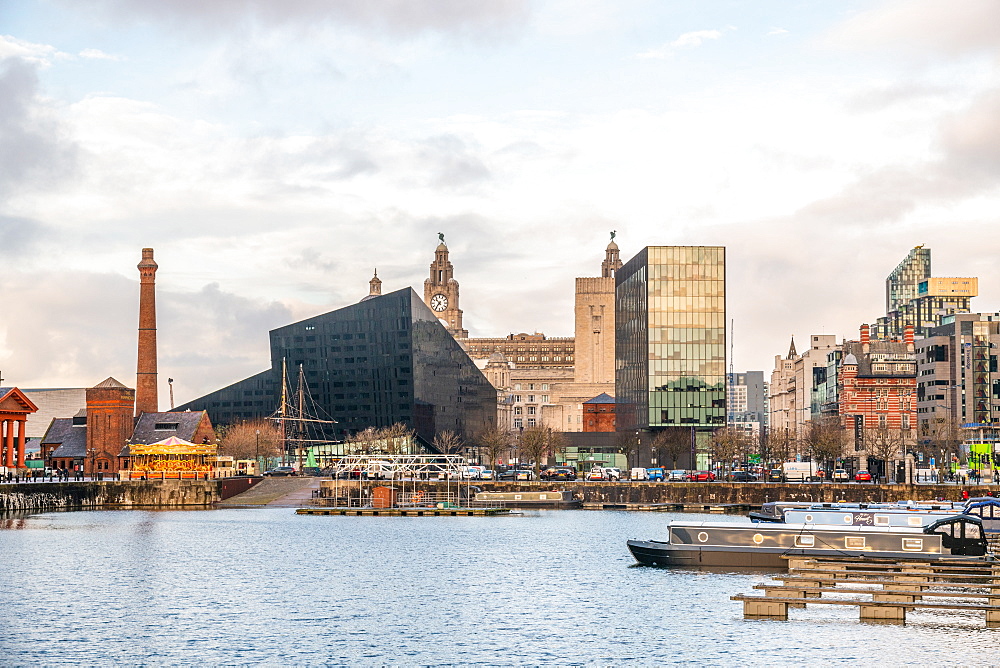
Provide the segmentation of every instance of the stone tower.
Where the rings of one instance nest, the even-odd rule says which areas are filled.
[[[435,257],[430,266],[430,274],[424,283],[424,300],[427,305],[437,316],[449,332],[457,339],[463,339],[468,338],[468,331],[463,329],[462,322],[463,312],[459,308],[459,285],[453,276],[453,266],[449,259],[449,252],[444,240],[444,234],[439,234],[440,242],[435,251]]]
[[[140,274],[140,289],[137,370],[137,378],[135,394],[135,417],[145,413],[158,413],[156,319],[155,294],[155,276],[158,266],[153,259],[153,248],[143,248],[142,259],[137,266]]]
[[[601,277],[576,278],[575,299],[575,361],[574,382],[579,383],[615,383],[615,274],[622,264],[619,258],[619,248],[613,238],[607,247]]]

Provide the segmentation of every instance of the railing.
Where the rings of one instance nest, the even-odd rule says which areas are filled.
[[[120,480],[140,480],[157,481],[186,479],[195,480],[204,480],[225,478],[234,476],[234,469],[217,469],[210,471],[137,471],[125,470],[119,471],[118,476]],[[113,474],[105,474],[109,480]]]

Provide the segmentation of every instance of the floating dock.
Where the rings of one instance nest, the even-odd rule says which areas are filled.
[[[314,508],[300,508],[296,510],[296,514],[303,515],[375,516],[435,517],[440,516],[498,516],[511,514],[511,509],[503,507],[447,507],[443,508],[431,507],[416,508],[412,507],[405,508],[397,507],[382,508],[364,507],[316,507]]]

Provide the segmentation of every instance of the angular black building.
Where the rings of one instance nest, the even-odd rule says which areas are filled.
[[[439,431],[452,430],[467,439],[496,422],[496,390],[413,290],[406,288],[385,295],[368,297],[361,302],[270,331],[271,368],[178,407],[174,410],[207,410],[214,425],[222,425],[274,415],[280,404],[283,360],[287,367],[293,393],[300,367],[308,393],[318,410],[319,418],[336,420],[334,437],[338,440],[369,427],[386,427],[398,422],[408,425],[428,444]]]

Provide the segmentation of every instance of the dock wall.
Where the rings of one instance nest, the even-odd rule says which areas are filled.
[[[209,506],[220,498],[221,481],[168,480],[164,481],[124,481],[0,484],[0,512],[43,510],[65,510],[95,508],[129,508],[152,507],[160,508]]]
[[[840,502],[869,502],[942,499],[960,501],[964,489],[971,497],[985,496],[988,491],[997,491],[998,487],[946,485],[893,485],[810,483],[681,483],[553,481],[511,482],[471,481],[471,485],[483,491],[522,491],[571,490],[576,498],[587,504],[651,504],[716,505],[733,504],[757,506],[769,501]],[[430,483],[435,491],[446,491],[446,482]]]

